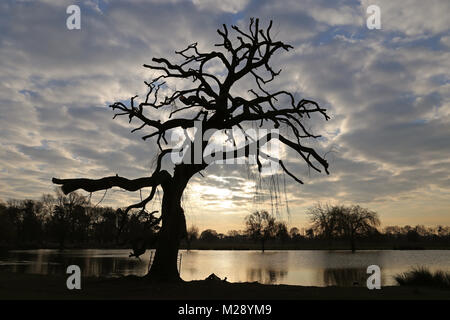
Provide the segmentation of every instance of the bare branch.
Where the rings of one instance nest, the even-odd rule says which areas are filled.
[[[105,177],[98,180],[81,178],[75,179],[64,179],[52,178],[52,183],[62,185],[62,191],[66,194],[77,190],[82,189],[88,192],[93,192],[108,189],[114,187],[119,187],[128,191],[136,191],[142,188],[157,186],[163,184],[172,177],[170,175],[166,170],[155,172],[154,176],[135,179],[130,180],[122,177],[116,176]]]

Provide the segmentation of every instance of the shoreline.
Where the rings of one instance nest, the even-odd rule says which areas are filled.
[[[450,300],[450,290],[424,287],[385,286],[378,290],[370,290],[364,287],[312,287],[289,285],[272,285],[256,283],[234,283],[210,280],[199,280],[186,282],[162,284],[150,283],[141,277],[133,276],[125,276],[118,278],[81,278],[81,290],[68,290],[66,286],[66,276],[47,276],[32,274],[22,274],[5,272],[0,274],[0,300],[7,300],[125,300],[242,300],[256,299],[261,300],[397,300]]]
[[[71,246],[69,245],[63,248],[51,245],[42,246],[28,245],[24,245],[22,246],[0,246],[0,251],[27,250],[81,250],[85,249],[102,250],[127,250],[131,248],[128,246],[77,245]],[[419,245],[377,245],[364,245],[356,248],[356,252],[360,251],[381,250],[450,250],[450,244],[440,245],[431,245],[421,244]],[[210,244],[192,246],[188,247],[184,245],[180,246],[179,250],[215,250],[219,251],[224,250],[247,251],[262,251],[260,246],[251,244],[239,244],[235,245],[231,244],[220,244],[222,243]],[[319,245],[268,245],[264,251],[339,251],[351,251],[347,246],[339,246],[327,247]],[[154,250],[154,247],[148,247],[147,250]]]
[[[93,247],[70,247],[62,249],[58,248],[49,247],[45,248],[30,248],[16,248],[0,249],[0,252],[17,251],[49,250],[58,250],[62,251],[75,250],[133,250],[130,248],[115,248]],[[355,253],[361,252],[374,251],[445,251],[450,250],[450,248],[404,248],[400,249],[378,248],[366,248],[364,249],[357,249]],[[194,248],[188,249],[184,248],[180,248],[179,251],[246,251],[256,251],[263,252],[259,249],[253,248]],[[325,251],[348,252],[352,251],[349,249],[317,249],[299,248],[295,249],[287,248],[273,248],[269,249],[265,249],[264,252],[283,251]],[[148,248],[145,250],[155,250],[155,248]]]

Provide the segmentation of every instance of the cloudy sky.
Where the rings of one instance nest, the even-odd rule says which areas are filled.
[[[87,1],[8,0],[0,2],[0,199],[23,198],[38,199],[42,193],[53,193],[52,177],[83,177],[98,178],[113,174],[134,178],[150,174],[156,150],[152,143],[141,141],[142,132],[130,133],[132,128],[125,119],[112,120],[113,112],[106,106],[116,101],[124,101],[137,94],[145,94],[144,80],[150,80],[155,74],[141,66],[153,57],[174,57],[173,52],[197,41],[201,48],[209,48],[220,39],[215,31],[224,23],[246,26],[250,17],[259,17],[263,26],[273,19],[273,36],[294,46],[293,50],[281,53],[274,60],[275,69],[284,69],[274,86],[294,92],[297,97],[314,99],[329,110],[331,121],[312,121],[311,126],[315,133],[324,135],[323,139],[308,144],[318,148],[330,163],[330,176],[311,172],[292,154],[286,154],[289,166],[306,184],[298,185],[288,177],[279,177],[282,205],[288,200],[289,210],[280,209],[279,218],[288,221],[290,226],[304,227],[307,222],[305,209],[317,202],[356,203],[379,212],[383,225],[450,224],[450,37],[449,26],[450,2],[446,0],[421,1],[357,0],[341,1],[177,0]],[[246,166],[214,166],[192,179],[184,199],[187,223],[224,232],[231,229],[243,229],[243,217],[257,209],[271,208],[268,197],[254,202],[256,179],[249,176]],[[138,200],[140,194],[109,190],[102,205],[124,206]],[[381,30],[369,30],[366,26],[366,8],[373,3],[381,8]],[[75,3],[81,7],[81,30],[68,30],[66,7]],[[103,191],[93,195],[94,202],[103,197]]]

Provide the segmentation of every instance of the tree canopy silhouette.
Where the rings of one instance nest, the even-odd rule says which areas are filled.
[[[319,172],[323,170],[328,173],[328,162],[312,148],[305,145],[303,138],[318,138],[306,128],[304,120],[315,113],[329,119],[325,109],[321,108],[316,102],[304,99],[297,101],[293,94],[284,90],[269,92],[267,85],[280,75],[281,70],[275,72],[270,63],[271,57],[281,50],[288,51],[293,47],[281,41],[275,41],[271,36],[272,20],[266,28],[260,28],[259,20],[251,18],[248,31],[236,26],[230,26],[235,36],[233,40],[226,25],[217,31],[221,39],[217,51],[201,52],[195,43],[175,53],[182,59],[182,63],[174,63],[165,58],[152,58],[153,64],[144,64],[144,67],[161,74],[147,83],[148,91],[144,99],[137,103],[138,96],[131,97],[129,105],[117,101],[109,107],[118,112],[115,116],[128,116],[129,120],[138,119],[140,124],[133,132],[146,128],[152,131],[142,138],[148,140],[152,139],[158,146],[160,151],[157,156],[156,167],[152,175],[136,179],[128,179],[117,175],[96,179],[61,179],[53,178],[53,183],[61,185],[65,194],[80,189],[91,192],[117,187],[130,191],[135,191],[147,187],[152,187],[149,196],[141,201],[128,207],[126,212],[132,208],[143,208],[154,197],[157,187],[161,187],[163,191],[161,214],[162,222],[153,264],[149,273],[150,278],[160,280],[178,280],[177,257],[180,239],[186,235],[186,225],[184,212],[181,205],[181,198],[186,186],[191,178],[209,165],[203,158],[199,163],[175,163],[173,174],[161,168],[164,157],[174,152],[174,148],[167,142],[167,135],[174,130],[195,128],[196,121],[201,121],[200,139],[196,136],[190,144],[186,154],[193,159],[195,146],[199,144],[203,155],[210,141],[202,139],[204,133],[211,129],[220,130],[241,129],[244,123],[254,123],[259,127],[266,125],[278,128],[282,125],[293,133],[294,139],[289,139],[281,135],[268,134],[230,152],[225,155],[226,159],[239,155],[250,156],[249,150],[255,146],[258,170],[262,170],[260,160],[266,157],[261,150],[263,143],[275,139],[297,152],[298,156],[305,161],[308,166]],[[186,88],[179,90],[173,90],[162,98],[160,92],[169,79],[190,81]],[[245,97],[235,94],[239,80],[253,78],[254,86]],[[153,115],[166,110],[172,110],[169,117],[164,121],[148,115],[150,110]],[[291,173],[281,159],[276,159],[284,172],[298,182],[303,183],[298,177]],[[225,72],[218,74],[210,73],[208,67],[214,63],[221,64]],[[186,116],[186,112],[191,113],[191,117]],[[183,104],[177,106],[178,100]]]
[[[275,221],[275,217],[271,215],[266,211],[256,211],[249,215],[245,219],[246,229],[245,231],[248,236],[253,239],[261,242],[261,247],[263,253],[265,249],[264,243],[269,239],[274,236],[277,230],[277,225]]]
[[[329,241],[330,246],[332,237],[345,237],[350,243],[352,252],[355,252],[356,248],[355,244],[356,238],[362,235],[371,233],[376,231],[376,227],[380,226],[380,221],[377,213],[368,209],[360,207],[359,205],[343,206],[345,205],[322,205],[319,203],[309,209],[307,213],[310,217],[312,228],[316,233],[324,237]]]

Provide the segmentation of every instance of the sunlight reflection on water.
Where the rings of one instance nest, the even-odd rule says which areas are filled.
[[[181,250],[181,276],[185,281],[203,279],[212,273],[231,282],[254,282],[277,284],[290,284],[310,286],[323,286],[336,285],[341,286],[364,285],[367,278],[366,270],[367,266],[374,264],[381,266],[382,276],[382,285],[395,285],[393,278],[395,274],[406,271],[415,266],[425,266],[434,271],[440,269],[450,271],[450,251],[442,250],[396,251],[391,250],[377,251],[362,251],[352,254],[347,251],[267,251],[263,253],[259,251],[247,251]],[[22,273],[47,274],[64,274],[67,266],[73,264],[79,265],[84,276],[107,276],[112,277],[124,275],[145,275],[149,264],[150,250],[141,256],[141,260],[134,258],[128,258],[129,250],[108,250],[85,249],[81,250],[22,250],[12,251],[0,254],[0,270]]]

